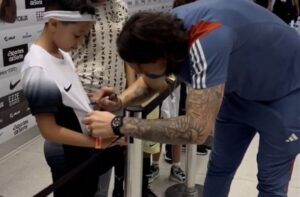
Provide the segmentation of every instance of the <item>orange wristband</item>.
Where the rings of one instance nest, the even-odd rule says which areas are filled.
[[[97,139],[96,137],[95,149],[101,149],[102,147],[102,141],[100,137],[98,137]]]

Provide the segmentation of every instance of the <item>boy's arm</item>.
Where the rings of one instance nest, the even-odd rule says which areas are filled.
[[[95,147],[96,139],[88,136],[86,136],[81,133],[75,132],[69,129],[57,125],[53,114],[47,113],[41,113],[43,114],[39,114],[35,115],[37,123],[38,126],[43,137],[48,140],[54,142],[61,144],[65,144],[69,145],[87,147]]]
[[[96,144],[96,138],[91,137],[83,134],[66,128],[61,126],[57,125],[53,114],[47,113],[43,113],[35,115],[38,127],[39,127],[40,132],[44,138],[48,140],[56,143],[69,145],[83,147],[94,148]],[[113,137],[109,137],[111,138],[104,138],[101,143],[103,148],[104,148],[110,145],[111,143],[115,138]]]

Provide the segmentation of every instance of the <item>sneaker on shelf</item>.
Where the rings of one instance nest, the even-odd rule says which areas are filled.
[[[205,146],[201,145],[197,145],[197,155],[207,155],[208,153],[208,152]]]
[[[148,179],[148,183],[150,184],[159,177],[159,166],[157,165],[151,165],[149,170],[149,174],[146,175]]]
[[[178,183],[184,183],[186,179],[186,177],[185,173],[181,168],[176,166],[172,166],[171,169],[169,179],[172,181],[174,181]]]

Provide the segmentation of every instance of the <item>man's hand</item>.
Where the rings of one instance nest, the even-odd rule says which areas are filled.
[[[111,87],[104,87],[98,90],[97,90],[91,94],[89,94],[91,100],[93,104],[96,104],[96,108],[93,109],[99,109],[109,111],[117,111],[121,109],[122,107],[122,101],[116,95]]]
[[[114,136],[114,134],[111,126],[111,122],[115,115],[109,112],[106,112],[95,111],[88,113],[84,119],[82,121],[86,126],[88,131],[90,132],[92,136],[106,138]]]

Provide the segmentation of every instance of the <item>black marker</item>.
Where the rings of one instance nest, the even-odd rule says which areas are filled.
[[[107,98],[111,101],[118,101],[118,98],[116,93],[112,93],[114,94],[112,94]],[[91,100],[90,105],[96,105],[97,103],[93,101],[92,102]]]

